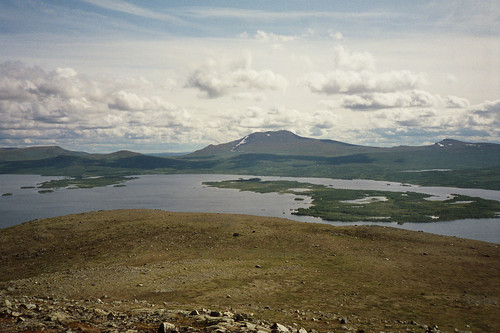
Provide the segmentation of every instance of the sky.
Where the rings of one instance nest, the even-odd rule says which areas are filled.
[[[372,1],[308,1],[304,0],[242,1],[22,0],[1,0],[0,5],[0,147],[24,147],[44,145],[58,145],[67,149],[103,153],[125,149],[141,152],[186,152],[239,139],[253,132],[289,130],[301,136],[375,146],[426,145],[448,138],[471,142],[500,142],[500,0]]]

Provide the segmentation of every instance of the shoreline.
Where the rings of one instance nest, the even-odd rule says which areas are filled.
[[[304,222],[324,223],[336,225],[339,224],[308,217],[292,215],[290,210],[308,206],[308,201],[295,201],[296,196],[292,194],[279,195],[236,192],[230,190],[208,189],[201,185],[202,181],[235,179],[234,175],[210,175],[146,175],[126,183],[126,187],[101,187],[90,189],[60,190],[42,195],[31,189],[20,189],[21,186],[34,185],[48,178],[38,176],[29,176],[28,179],[33,179],[33,184],[22,180],[27,178],[21,174],[9,181],[13,183],[12,196],[0,197],[0,209],[3,213],[4,227],[37,219],[104,209],[149,208],[171,211],[217,212],[282,217]],[[426,224],[413,224],[393,225],[392,222],[384,222],[379,225],[416,229],[439,234],[489,241],[500,242],[498,231],[489,219],[461,220],[450,222],[434,222]],[[148,199],[137,200],[138,196],[133,193],[138,190],[141,196]],[[484,234],[476,235],[476,231],[485,230]],[[48,214],[39,214],[42,208]],[[345,226],[353,223],[339,222]],[[384,181],[383,188],[392,186],[387,186]],[[368,224],[380,224],[376,221]],[[365,224],[360,221],[353,224]],[[176,188],[175,194],[170,190]],[[22,212],[22,216],[14,212]],[[79,205],[71,204],[78,201]],[[33,202],[27,207],[27,202]],[[435,227],[438,223],[441,227]]]

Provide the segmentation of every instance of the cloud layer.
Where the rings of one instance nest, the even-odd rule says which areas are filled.
[[[105,143],[109,140],[138,139],[149,141],[178,141],[183,139],[182,132],[190,126],[187,120],[190,114],[157,96],[150,97],[143,94],[144,90],[150,89],[152,84],[145,79],[131,80],[115,80],[90,78],[70,68],[58,68],[52,71],[45,71],[37,67],[30,67],[18,62],[7,62],[0,64],[0,112],[2,119],[0,126],[0,141],[5,144],[13,143],[17,145],[26,142],[35,142],[39,144],[49,144],[81,142],[83,144]]]
[[[242,52],[227,52],[218,57],[204,55],[187,59],[185,66],[176,70],[174,76],[162,76],[158,83],[144,77],[122,77],[87,75],[70,66],[47,69],[18,62],[0,62],[0,146],[15,146],[55,144],[70,148],[86,150],[114,150],[125,148],[143,151],[174,150],[192,150],[209,144],[230,141],[256,131],[287,129],[304,136],[334,139],[352,143],[375,145],[421,144],[434,142],[449,137],[470,141],[500,141],[500,100],[471,105],[468,99],[451,95],[441,95],[428,90],[433,75],[404,69],[379,71],[374,54],[364,51],[353,51],[335,41],[324,57],[312,57],[303,46],[308,45],[304,37],[294,38],[258,30],[250,40],[247,36],[236,38],[235,46],[243,38],[250,47]],[[275,43],[284,43],[278,49]]]
[[[235,2],[213,5],[200,2],[112,0],[108,1],[85,0],[81,1],[0,1],[0,146],[18,146],[55,144],[72,149],[102,151],[129,149],[141,151],[192,150],[209,144],[235,140],[254,131],[289,129],[300,135],[371,145],[427,144],[449,137],[469,141],[500,142],[499,125],[500,57],[496,56],[500,45],[500,14],[496,1],[469,2],[460,0],[388,2],[319,1],[287,1]]]

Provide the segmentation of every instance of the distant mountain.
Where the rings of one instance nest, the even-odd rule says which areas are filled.
[[[0,174],[35,174],[59,176],[124,175],[147,173],[182,173],[210,172],[216,163],[212,161],[185,160],[173,157],[163,157],[151,156],[126,150],[122,150],[107,154],[91,154],[66,150],[60,147],[55,146],[51,147],[7,148],[0,149]]]
[[[204,158],[229,158],[246,154],[260,154],[294,156],[308,156],[329,157],[359,154],[396,153],[404,152],[455,151],[482,151],[486,149],[493,151],[500,150],[500,145],[492,143],[471,143],[450,139],[445,139],[432,145],[424,146],[401,146],[386,148],[356,145],[333,140],[317,139],[302,137],[286,130],[278,131],[255,132],[237,140],[217,145],[211,145],[191,153],[161,153],[143,154],[127,150],[123,150],[106,154],[93,154],[82,152],[66,150],[58,146],[42,146],[23,148],[0,148],[0,162],[9,161],[31,161],[54,158],[60,156],[69,156],[100,160],[119,160],[125,158],[140,158],[147,156],[158,158],[185,158],[189,159]]]
[[[211,145],[187,155],[187,157],[226,157],[235,156],[243,154],[263,154],[284,155],[307,156],[338,156],[356,153],[368,152],[378,149],[371,147],[361,146],[349,144],[332,140],[321,140],[303,137],[297,135],[289,131],[283,130],[279,131],[256,132],[237,140],[222,144],[216,145]]]
[[[93,157],[115,159],[125,158],[137,156],[142,156],[142,154],[135,152],[134,152],[127,150],[121,150],[119,151],[107,154],[94,154],[92,155]]]
[[[441,141],[434,144],[434,147],[446,148],[451,149],[475,148],[491,148],[500,147],[500,145],[499,144],[479,142],[480,143],[472,143],[451,139],[445,139]]]
[[[163,152],[161,153],[151,153],[145,154],[149,156],[160,157],[170,157],[187,155],[188,154],[192,152]]]
[[[395,181],[424,185],[500,189],[500,144],[486,143],[471,143],[448,139],[430,145],[420,146],[373,147],[354,145],[331,140],[320,140],[301,137],[288,131],[254,133],[237,140],[217,145],[212,145],[181,158],[193,161],[200,160],[216,162],[210,172],[256,175],[321,177],[331,178],[350,179],[356,178]]]
[[[33,161],[50,159],[62,156],[79,157],[83,157],[89,159],[111,159],[115,160],[121,158],[137,156],[142,154],[126,150],[122,150],[107,154],[92,154],[84,152],[70,151],[57,146],[36,146],[38,147],[18,148],[0,148],[0,161]]]
[[[403,182],[424,185],[500,189],[500,144],[486,143],[469,143],[450,139],[446,139],[431,145],[421,146],[401,146],[385,148],[361,146],[330,140],[323,140],[301,137],[291,132],[282,130],[252,133],[240,139],[217,145],[210,145],[193,153],[181,156],[159,157],[124,150],[108,154],[92,154],[71,151],[58,147],[6,148],[0,150],[0,173],[7,174],[22,173],[60,176],[109,175],[134,175],[146,173],[166,174],[171,173],[209,173],[272,176],[324,177],[329,178],[348,179],[361,178]]]
[[[221,144],[208,146],[185,156],[189,158],[228,158],[246,154],[264,154],[294,156],[307,156],[330,157],[351,155],[358,154],[368,154],[372,155],[377,154],[395,154],[408,153],[451,152],[475,153],[484,151],[486,149],[492,152],[500,152],[500,145],[492,143],[471,143],[450,139],[445,139],[432,145],[418,146],[374,147],[357,145],[331,140],[325,140],[308,138],[299,136],[289,131],[283,130],[279,131],[256,132],[237,140]],[[467,160],[467,155],[462,157]],[[433,155],[433,158],[440,157]]]
[[[74,156],[78,156],[89,155],[83,152],[78,152],[66,150],[58,146],[36,146],[38,147],[18,148],[0,148],[0,161],[19,161],[34,160],[38,160],[55,157],[63,155]]]

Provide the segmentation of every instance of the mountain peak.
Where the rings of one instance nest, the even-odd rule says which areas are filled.
[[[454,148],[473,147],[480,147],[484,144],[478,143],[473,143],[465,142],[453,139],[445,139],[441,141],[434,144],[434,145],[439,147]]]
[[[461,145],[464,145],[465,143],[461,141],[447,138],[439,142],[438,142],[434,144],[442,147],[445,146]]]
[[[226,143],[217,145],[210,145],[189,155],[192,156],[203,156],[207,157],[224,156],[232,156],[242,154],[264,154],[287,155],[324,156],[334,156],[341,155],[348,150],[357,149],[369,149],[365,147],[356,146],[331,140],[323,140],[301,137],[287,130],[280,130],[276,131],[255,132],[245,136],[240,139]]]
[[[289,131],[285,130],[278,131],[255,132],[244,137],[240,140],[237,140],[237,143],[231,148],[231,152],[239,152],[237,151],[245,152],[245,145],[268,145],[273,143],[280,142],[285,143],[290,140],[299,139],[300,137]]]

